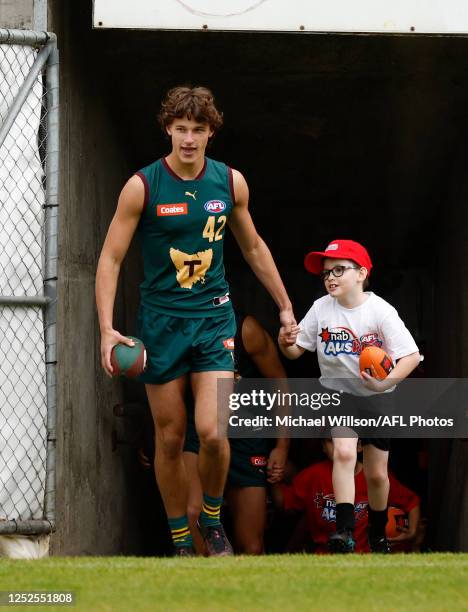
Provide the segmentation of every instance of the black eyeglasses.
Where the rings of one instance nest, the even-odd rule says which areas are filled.
[[[335,278],[341,277],[347,269],[359,269],[358,267],[354,266],[344,266],[338,265],[329,270],[324,270],[320,273],[320,277],[322,280],[326,280],[330,277],[331,272]]]

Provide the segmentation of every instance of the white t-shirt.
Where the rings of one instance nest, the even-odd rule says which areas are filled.
[[[321,373],[320,381],[325,387],[358,395],[371,395],[375,393],[364,386],[360,378],[359,357],[363,346],[379,346],[395,361],[418,351],[417,345],[394,307],[372,292],[367,292],[368,298],[360,305],[352,309],[341,306],[335,297],[328,295],[316,300],[300,323],[301,330],[296,341],[297,345],[309,351],[317,351],[319,365]]]

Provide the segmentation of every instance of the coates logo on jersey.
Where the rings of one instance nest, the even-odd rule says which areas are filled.
[[[267,458],[264,456],[251,456],[250,459],[251,465],[255,467],[266,467],[267,465]]]
[[[361,343],[359,339],[350,329],[342,327],[333,328],[330,330],[328,328],[322,328],[322,332],[318,334],[322,341],[325,345],[324,350],[324,354],[328,356],[335,356],[340,354],[359,355],[361,351]]]
[[[157,216],[169,216],[188,215],[188,203],[175,203],[173,204],[157,204]]]
[[[228,338],[230,339],[223,340],[223,344],[226,349],[230,350],[234,350],[235,345],[234,342],[234,338]]]
[[[207,212],[217,214],[223,212],[226,208],[226,203],[220,200],[209,200],[211,201],[207,201],[204,205],[204,208]]]

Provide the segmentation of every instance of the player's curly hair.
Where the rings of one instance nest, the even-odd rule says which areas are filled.
[[[195,87],[185,86],[178,86],[169,90],[161,105],[161,109],[158,116],[158,120],[163,131],[176,119],[182,118],[186,116],[189,120],[194,120],[200,123],[208,123],[211,129],[215,132],[220,129],[223,123],[223,114],[216,109],[213,93],[207,88],[199,86]]]

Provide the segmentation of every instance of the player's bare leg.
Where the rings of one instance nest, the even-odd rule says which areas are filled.
[[[230,458],[229,444],[225,432],[221,438],[218,429],[217,382],[219,378],[233,379],[233,372],[221,371],[219,372],[206,372],[192,373],[191,377],[192,387],[195,403],[195,423],[200,442],[199,461],[199,470],[203,491],[212,496],[221,496],[224,490]]]
[[[158,385],[146,385],[146,390],[152,413],[155,427],[155,461],[154,465],[156,478],[167,514],[173,540],[175,546],[176,554],[183,554],[191,550],[192,544],[187,517],[187,497],[188,493],[186,472],[183,460],[183,446],[185,437],[186,417],[184,394],[188,378],[184,376],[164,384]]]
[[[218,420],[217,389],[217,379],[222,378],[233,380],[233,372],[223,371],[191,373],[191,381],[195,404],[195,423],[200,442],[198,466],[203,493],[203,506],[200,518],[200,524],[209,555],[221,555],[232,554],[232,549],[226,537],[220,522],[220,509],[230,458],[229,443],[226,436],[226,432],[219,431]]]
[[[264,553],[264,535],[266,524],[266,488],[262,487],[230,487],[227,493],[227,498],[232,517],[234,528],[235,544],[236,552],[243,554],[260,555]]]
[[[198,465],[198,454],[191,452],[184,452],[183,457],[185,465],[188,482],[188,496],[187,513],[194,546],[198,555],[206,555],[206,549],[204,541],[199,530],[198,523],[199,517],[202,509],[203,501],[203,493],[199,476]]]
[[[385,536],[385,528],[388,518],[387,513],[388,497],[390,485],[388,475],[388,462],[389,452],[378,448],[371,444],[367,444],[363,446],[363,469],[366,479],[368,491],[369,508],[368,506],[369,524],[368,532],[370,546],[372,551],[386,553],[390,551],[388,543]]]

